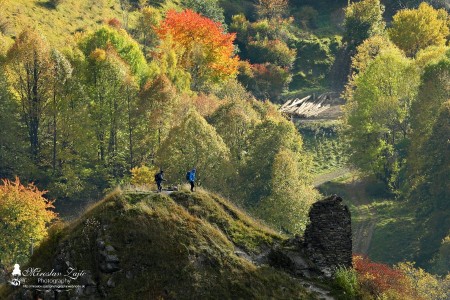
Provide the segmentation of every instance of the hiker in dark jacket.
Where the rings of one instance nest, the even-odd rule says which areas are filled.
[[[186,174],[186,178],[189,182],[191,187],[191,192],[195,191],[194,190],[195,182],[196,169],[195,168],[193,169]]]
[[[157,185],[158,192],[161,192],[162,191],[162,187],[161,183],[164,181],[167,181],[164,178],[164,173],[162,169],[160,172],[155,175],[155,181]]]

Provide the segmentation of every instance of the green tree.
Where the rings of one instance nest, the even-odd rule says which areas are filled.
[[[67,93],[66,85],[65,84],[72,74],[73,69],[70,63],[66,57],[56,49],[52,49],[51,54],[52,67],[51,74],[51,105],[52,131],[52,153],[51,157],[53,173],[56,173],[57,155],[58,131],[58,123],[60,123],[59,114],[61,110],[61,102],[63,101],[63,97],[68,94]]]
[[[337,36],[330,38],[322,38],[312,35],[307,38],[302,38],[295,43],[298,54],[296,58],[293,70],[294,76],[291,88],[301,88],[307,86],[317,86],[317,84],[323,84],[330,77],[337,53],[341,46],[341,38]]]
[[[132,74],[138,78],[140,82],[148,76],[148,67],[143,53],[138,43],[123,29],[116,29],[104,26],[94,32],[87,34],[80,42],[78,46],[86,57],[88,56],[97,49],[109,50],[109,48],[113,48],[118,55],[129,67]]]
[[[155,74],[164,75],[171,81],[178,91],[183,92],[189,93],[192,79],[192,77],[190,73],[184,69],[178,56],[173,46],[172,38],[168,37],[160,43],[157,50],[158,55],[158,59],[153,60],[150,64],[150,68],[154,71]]]
[[[137,154],[139,158],[138,162],[143,163],[149,154],[153,157],[168,136],[171,129],[176,122],[175,117],[175,110],[178,103],[178,97],[175,88],[166,76],[160,75],[153,80],[146,83],[140,93],[137,114],[133,118],[138,125],[140,131],[137,133],[138,145]]]
[[[363,41],[372,36],[381,34],[385,28],[385,23],[383,19],[384,7],[380,2],[380,0],[361,0],[363,1],[351,3],[345,10],[345,16],[344,25],[345,29],[344,40],[349,44],[352,49],[354,49],[363,42]]]
[[[20,113],[20,107],[13,95],[11,94],[4,70],[5,66],[0,63],[0,178],[12,178],[17,175],[22,175],[24,170],[31,168],[31,161],[28,160],[29,155],[26,142],[27,138],[27,132],[25,126],[21,124]]]
[[[86,79],[88,94],[91,100],[88,106],[97,142],[98,152],[98,159],[106,167],[111,167],[112,172],[115,177],[122,173],[125,167],[124,154],[124,149],[119,146],[125,144],[122,133],[125,127],[125,120],[124,116],[126,96],[125,93],[125,86],[127,75],[127,65],[119,59],[113,48],[107,52],[101,49],[95,49],[89,56],[87,60]]]
[[[155,30],[159,25],[162,19],[161,14],[159,10],[153,7],[145,7],[141,9],[139,14],[136,29],[138,40],[143,46],[143,53],[148,60],[150,57],[150,51],[154,49],[158,45],[159,41],[158,35]]]
[[[392,26],[388,31],[392,41],[410,57],[414,57],[418,51],[429,46],[438,45],[445,45],[449,34],[449,17],[447,12],[443,9],[437,10],[423,1],[417,9],[405,9],[400,11],[393,17]]]
[[[30,30],[25,30],[19,35],[14,44],[8,51],[7,56],[6,74],[14,95],[19,100],[20,104],[22,117],[27,128],[31,155],[33,161],[38,162],[40,153],[40,130],[45,114],[45,109],[49,101],[50,93],[51,72],[52,66],[50,56],[50,49],[48,44],[41,34],[36,31]]]
[[[309,175],[310,161],[308,156],[302,151],[302,139],[295,127],[292,123],[286,120],[279,115],[269,116],[255,127],[249,138],[251,142],[248,153],[248,157],[244,166],[241,167],[240,172],[242,183],[242,194],[245,195],[245,205],[249,207],[254,207],[264,198],[269,197],[272,193],[272,172],[276,155],[283,148],[289,150],[298,155],[299,160],[298,164],[301,169],[300,173],[304,176],[304,182],[309,182]]]
[[[303,233],[309,220],[308,215],[309,209],[311,205],[318,197],[318,193],[308,182],[304,173],[303,159],[300,154],[284,148],[281,148],[275,156],[273,164],[270,182],[271,194],[267,197],[263,198],[256,208],[256,213],[264,220],[279,230],[292,233]]]
[[[65,59],[69,60],[72,70],[71,75],[64,83],[60,82],[57,86],[56,116],[57,124],[56,173],[52,175],[50,184],[46,187],[49,191],[48,197],[63,200],[82,200],[92,197],[97,197],[99,190],[106,188],[105,177],[97,172],[99,170],[98,149],[92,116],[90,112],[90,104],[95,98],[89,92],[90,87],[85,76],[89,73],[85,70],[88,66],[83,54],[77,48],[64,54]],[[52,114],[52,102],[50,102],[49,110]],[[47,148],[50,157],[53,149]],[[52,123],[50,123],[49,128],[52,132]],[[50,162],[47,167],[50,171]],[[54,144],[50,142],[48,146]]]
[[[401,56],[401,51],[385,36],[375,35],[367,39],[356,48],[356,54],[352,57],[351,70],[351,75],[346,85],[344,95],[347,100],[351,98],[355,88],[355,82],[359,74],[364,74],[368,66],[373,62],[375,58],[383,52],[390,51],[396,52]]]
[[[420,68],[424,70],[427,65],[434,63],[436,63],[445,58],[447,53],[450,53],[450,47],[444,46],[431,46],[419,51],[416,55],[415,59],[416,65]]]
[[[444,275],[448,274],[448,267],[450,264],[450,231],[449,233],[442,241],[438,252],[433,259],[433,272],[440,275]],[[450,284],[450,275],[448,275],[448,284]]]
[[[410,61],[395,51],[389,51],[379,55],[355,81],[356,88],[352,97],[346,105],[346,121],[349,126],[347,133],[350,138],[351,160],[353,164],[362,170],[375,175],[389,186],[394,189],[399,187],[399,172],[404,167],[406,146],[410,132],[410,105],[416,94],[419,80],[418,71]]]
[[[227,181],[230,170],[230,153],[225,143],[212,126],[208,124],[204,118],[197,112],[191,109],[187,113],[180,125],[173,128],[157,153],[156,164],[166,170],[167,178],[170,182],[183,182],[187,171],[195,167],[197,168],[197,182],[206,187],[214,189],[221,192],[227,193]]]
[[[224,11],[220,5],[218,0],[182,0],[181,3],[184,8],[190,9],[210,19],[220,23],[223,25],[226,31],[226,25],[224,15]]]
[[[82,65],[84,70],[83,79],[85,86],[84,91],[87,102],[87,108],[90,112],[89,130],[95,133],[97,144],[99,162],[108,169],[111,175],[115,178],[122,176],[128,168],[127,164],[132,167],[134,158],[133,136],[135,124],[134,118],[139,118],[138,111],[138,98],[137,94],[140,87],[150,74],[143,54],[137,43],[124,31],[103,27],[98,30],[85,36],[80,42],[78,46],[84,56]]]
[[[429,266],[434,256],[439,255],[439,248],[443,239],[447,236],[450,223],[448,216],[450,209],[450,197],[448,191],[450,187],[450,149],[448,135],[450,128],[450,101],[448,100],[441,105],[441,109],[437,112],[435,121],[420,153],[421,157],[418,156],[420,181],[413,188],[408,195],[417,208],[417,220],[419,236],[419,250],[415,260],[422,266]],[[410,161],[413,165],[416,161]],[[445,259],[444,255],[441,259]]]
[[[424,143],[422,150],[420,154],[423,155],[423,162],[420,167],[419,171],[420,175],[423,179],[418,189],[418,194],[420,202],[427,201],[427,206],[431,205],[434,211],[450,211],[450,197],[448,193],[450,186],[450,147],[448,139],[448,134],[450,131],[450,100],[448,100],[442,104],[434,123]],[[447,225],[450,225],[450,222],[446,221]]]
[[[231,153],[231,157],[235,164],[240,164],[244,162],[251,142],[249,136],[256,125],[259,121],[259,116],[254,110],[249,102],[241,99],[232,99],[227,103],[218,108],[214,114],[210,118],[210,123],[215,127],[217,132],[229,148]]]
[[[450,59],[446,58],[436,63],[432,64],[426,67],[421,79],[417,100],[412,103],[411,110],[411,126],[412,130],[411,137],[411,143],[408,150],[409,162],[408,167],[410,182],[410,187],[412,188],[423,180],[423,166],[426,162],[425,155],[427,155],[425,148],[428,143],[433,127],[436,122],[441,105],[450,98]]]

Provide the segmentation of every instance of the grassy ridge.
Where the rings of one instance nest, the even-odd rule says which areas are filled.
[[[191,193],[187,192],[177,192],[170,195],[156,194],[152,192],[135,194],[116,191],[95,206],[76,221],[52,234],[51,238],[42,245],[31,259],[30,265],[51,269],[58,253],[70,253],[70,262],[79,269],[90,270],[94,281],[105,288],[109,279],[114,280],[115,288],[107,288],[107,299],[153,299],[157,298],[178,299],[268,299],[315,299],[304,288],[300,282],[284,273],[267,266],[258,267],[250,261],[236,254],[236,247],[255,253],[259,253],[282,238],[278,235],[249,217],[223,198],[204,192]],[[101,272],[97,246],[99,238],[114,248],[120,260],[120,271],[110,275]],[[4,288],[0,293],[0,298],[4,299],[12,291]]]

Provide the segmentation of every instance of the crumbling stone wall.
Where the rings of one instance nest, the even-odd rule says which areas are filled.
[[[309,258],[321,272],[330,277],[338,266],[352,267],[352,243],[351,216],[348,207],[342,204],[342,198],[335,195],[320,201],[312,205],[309,214],[310,222],[306,229],[304,237],[304,245],[306,253]]]

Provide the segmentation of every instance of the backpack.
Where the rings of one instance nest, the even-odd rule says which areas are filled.
[[[161,181],[161,175],[162,174],[159,173],[155,174],[155,181]]]
[[[190,181],[190,172],[189,170],[186,174],[186,180],[189,181]]]

